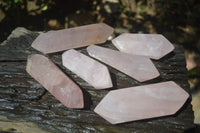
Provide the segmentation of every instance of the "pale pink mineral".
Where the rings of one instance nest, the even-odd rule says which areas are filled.
[[[107,67],[104,65],[85,55],[73,49],[67,51],[62,54],[62,62],[64,66],[79,76],[95,88],[98,89],[103,89],[112,87],[112,80],[111,82],[110,74]]]
[[[113,28],[103,23],[98,23],[100,24],[92,24],[78,27],[66,29],[55,31],[51,31],[44,33],[42,33],[36,38],[32,44],[32,47],[44,53],[52,53],[56,52],[70,49],[75,48],[77,48],[89,45],[95,44],[104,43],[107,39],[113,32]]]
[[[83,99],[83,95],[81,89],[70,79],[50,60],[46,57],[42,55],[36,54],[32,55],[31,54],[28,58],[26,70],[32,77],[36,80],[46,89],[54,96],[63,104],[67,107],[70,108],[83,108],[84,104]]]
[[[131,54],[136,55],[140,55],[147,56],[153,59],[159,59],[174,50],[174,47],[163,35],[159,34],[135,34],[125,33],[118,36],[118,37],[112,40],[112,43],[122,52]]]
[[[133,87],[117,90],[110,91],[97,106],[94,111],[108,121],[113,124],[115,124],[133,121],[150,118],[165,116],[172,115],[176,113],[184,104],[185,103],[189,96],[187,92],[185,91],[175,83],[172,81],[167,81],[169,82],[165,82],[148,85]]]
[[[133,55],[124,53],[114,50],[93,45],[87,48],[89,55],[107,64],[124,73],[137,80],[141,82],[155,78],[159,76],[160,75],[158,71],[152,62],[148,57]]]

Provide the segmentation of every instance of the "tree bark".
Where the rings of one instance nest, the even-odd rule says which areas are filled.
[[[39,52],[31,48],[31,44],[38,35],[40,33],[29,31],[23,28],[17,28],[12,33],[0,46],[0,114],[14,120],[24,120],[29,122],[33,122],[45,130],[53,132],[93,132],[100,132],[109,133],[113,132],[127,133],[136,132],[140,133],[147,132],[165,132],[163,133],[182,132],[192,130],[194,126],[193,122],[194,118],[191,103],[190,105],[191,96],[185,104],[175,115],[132,122],[116,125],[112,125],[92,111],[100,101],[111,89],[107,90],[94,90],[91,86],[74,74],[62,66],[61,61],[61,53],[58,53],[46,55],[64,72],[81,87],[84,93],[84,97],[86,108],[79,110],[80,109],[73,110],[65,107],[30,76],[25,71],[27,56]],[[182,46],[174,44],[176,50],[158,61],[152,60],[162,76],[147,82],[141,83],[108,66],[109,68],[114,86],[112,89],[117,89],[166,81],[172,80],[178,84],[188,92],[189,92],[189,86],[187,79],[184,54]],[[109,42],[102,45],[103,46],[115,49],[113,45]],[[87,55],[85,47],[78,50]]]

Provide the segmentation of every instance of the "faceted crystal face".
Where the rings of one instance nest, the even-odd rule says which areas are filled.
[[[46,89],[62,103],[67,107],[70,108],[83,108],[84,104],[83,99],[83,95],[81,89],[71,80],[52,62],[46,57],[42,55],[36,54],[32,55],[31,54],[28,58],[26,70],[32,77],[36,80]]]
[[[185,103],[189,96],[187,92],[185,91],[175,83],[172,81],[167,81],[169,82],[165,82],[154,84],[127,88],[118,90],[110,91],[97,106],[94,111],[108,121],[113,124],[115,124],[127,122],[144,119],[164,116],[171,115],[175,114],[183,105]]]
[[[136,55],[140,55],[147,56],[153,59],[159,59],[174,50],[174,46],[162,35],[158,34],[133,34],[125,33],[112,40],[112,43],[122,52],[131,54]]]
[[[113,50],[97,46],[93,45],[87,48],[89,55],[107,64],[124,73],[137,80],[141,82],[155,78],[159,76],[160,75],[158,71],[155,67],[151,60],[147,57],[134,55],[128,54]]]
[[[109,72],[106,66],[85,55],[73,49],[72,49],[63,53],[62,58],[63,65],[70,70],[79,76],[95,88],[98,89],[103,89],[112,87],[112,83]]]
[[[103,23],[98,23],[100,24],[94,24],[88,25],[72,28],[62,30],[54,31],[50,31],[45,33],[41,33],[34,41],[32,44],[32,47],[44,53],[52,53],[56,52],[70,49],[75,48],[77,48],[89,45],[102,43],[106,41],[109,36],[113,33],[113,28]]]

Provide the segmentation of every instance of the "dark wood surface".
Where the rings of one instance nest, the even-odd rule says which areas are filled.
[[[29,122],[33,122],[45,130],[52,132],[68,132],[77,133],[81,132],[86,133],[90,132],[119,133],[130,133],[135,132],[139,133],[148,132],[163,132],[161,133],[182,132],[189,131],[194,128],[193,120],[194,118],[191,103],[190,105],[191,96],[185,104],[175,115],[138,121],[115,125],[109,123],[92,111],[100,101],[110,90],[141,85],[173,80],[188,92],[189,92],[189,85],[187,81],[185,58],[184,57],[184,49],[179,45],[174,44],[175,50],[163,58],[157,61],[152,60],[162,76],[153,80],[141,83],[110,67],[109,68],[114,86],[113,88],[106,90],[96,90],[77,76],[62,66],[61,61],[61,56],[62,52],[46,55],[48,57],[67,75],[76,83],[80,86],[84,93],[84,97],[86,108],[79,110],[80,109],[73,110],[65,107],[30,76],[25,71],[27,56],[39,52],[31,48],[31,44],[35,38],[40,34],[38,33],[29,31],[23,28],[16,28],[11,34],[6,41],[3,42],[0,46],[0,114],[14,120],[24,120]],[[111,42],[107,42],[101,46],[115,49]],[[78,48],[83,53],[87,54],[85,48]]]

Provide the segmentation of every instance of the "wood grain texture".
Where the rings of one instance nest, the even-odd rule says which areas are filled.
[[[174,44],[176,50],[158,61],[153,60],[153,62],[159,71],[161,75],[160,77],[153,80],[141,83],[110,67],[108,67],[110,71],[114,87],[108,90],[96,90],[84,81],[61,65],[61,56],[62,52],[46,55],[48,57],[76,83],[81,87],[84,93],[84,98],[86,107],[81,110],[68,109],[57,100],[29,75],[25,71],[27,56],[34,53],[41,53],[31,48],[31,44],[38,35],[38,33],[29,31],[23,28],[16,28],[11,34],[6,41],[3,42],[0,46],[0,114],[14,120],[24,120],[36,123],[39,126],[45,130],[53,132],[69,132],[76,133],[82,132],[127,133],[138,132],[136,133],[151,132],[163,132],[161,133],[182,132],[191,130],[195,127],[193,123],[194,117],[190,102],[191,96],[186,103],[175,115],[171,116],[132,122],[116,125],[112,125],[93,112],[93,110],[103,97],[107,94],[109,90],[154,83],[172,80],[178,84],[188,92],[189,92],[189,86],[187,79],[184,54],[182,46]],[[107,42],[101,46],[115,49],[111,42]],[[85,47],[77,49],[82,53],[87,54]]]

